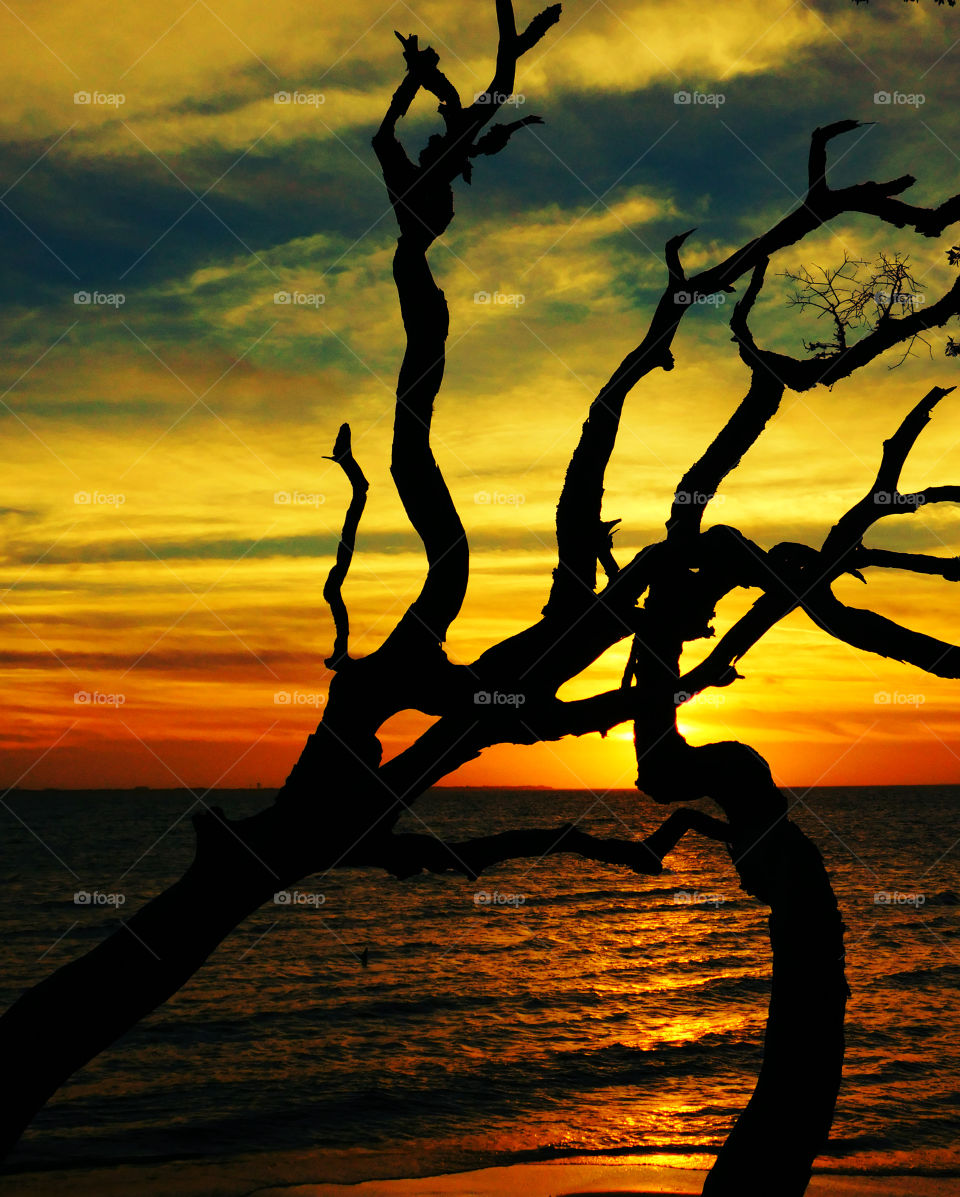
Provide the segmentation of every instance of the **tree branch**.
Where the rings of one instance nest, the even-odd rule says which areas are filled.
[[[516,45],[516,53],[519,58],[539,42],[551,26],[559,21],[562,10],[562,5],[558,3],[549,6],[534,17],[523,32],[517,36]]]
[[[682,477],[675,493],[667,525],[668,539],[690,545],[700,530],[706,505],[719,488],[722,481],[740,462],[743,456],[756,441],[779,407],[785,387],[780,378],[758,364],[752,371],[748,392],[706,451]],[[730,324],[736,335],[746,328],[746,318],[763,284],[767,262],[765,258],[755,267],[747,289],[735,308]]]
[[[550,28],[559,21],[562,10],[561,4],[551,5],[535,16],[523,32],[518,35],[512,0],[496,0],[496,11],[499,34],[498,47],[494,76],[486,90],[478,96],[468,113],[474,120],[482,116],[485,124],[513,93],[517,61],[521,56],[538,43]]]
[[[577,619],[589,603],[596,587],[597,561],[603,542],[601,513],[606,469],[615,446],[625,399],[638,380],[657,366],[669,371],[674,366],[669,346],[685,308],[676,304],[668,306],[665,300],[683,285],[678,249],[691,230],[669,241],[665,254],[672,273],[671,282],[656,311],[648,333],[637,349],[627,356],[591,404],[567,469],[556,512],[557,559],[550,594],[542,613],[551,618]]]
[[[884,442],[880,463],[875,480],[867,494],[842,516],[828,534],[823,544],[823,552],[836,562],[858,547],[865,533],[879,519],[887,515],[916,509],[919,504],[916,500],[911,504],[905,502],[906,497],[899,492],[899,479],[907,457],[921,432],[930,420],[934,407],[956,388],[934,387],[919,401],[903,420],[893,436]]]
[[[917,573],[940,576],[949,581],[960,581],[960,557],[943,558],[921,554],[875,549],[861,548],[855,556],[854,563],[857,569],[865,569],[875,567],[892,568]],[[960,502],[960,487],[955,501]]]
[[[428,567],[422,590],[397,628],[398,635],[442,642],[465,597],[469,573],[469,551],[465,531],[430,444],[434,400],[441,387],[445,363],[445,343],[448,331],[447,300],[434,280],[423,249],[400,236],[394,260],[394,273],[407,339],[398,384],[390,471],[407,515],[425,547]]]
[[[932,210],[908,206],[890,198],[911,186],[914,180],[908,175],[883,183],[867,182],[840,190],[830,189],[826,181],[826,146],[833,138],[860,126],[860,121],[841,121],[814,131],[811,140],[808,194],[799,207],[723,261],[688,279],[684,276],[678,249],[692,230],[671,239],[666,248],[669,282],[657,305],[645,338],[621,363],[594,400],[569,465],[557,511],[558,561],[545,614],[570,619],[579,617],[596,585],[596,559],[605,470],[614,446],[626,396],[639,381],[655,368],[673,369],[672,342],[692,295],[703,296],[731,290],[738,278],[760,266],[776,252],[799,241],[820,226],[844,212],[867,212],[897,227],[908,225],[932,237],[960,218],[960,195]],[[899,329],[899,336],[885,330],[873,343],[860,342],[850,357],[833,363],[799,363],[808,370],[800,375],[801,389],[842,378],[889,346],[914,333],[912,324]],[[920,315],[914,322],[918,332],[955,313],[960,296],[949,299]],[[781,370],[772,354],[764,360],[788,386],[796,386],[784,373],[793,360],[786,359]]]
[[[430,47],[420,49],[417,38],[399,36],[409,73],[395,94],[373,143],[400,229],[393,269],[407,341],[397,390],[391,470],[405,512],[424,545],[428,567],[423,589],[388,639],[391,651],[401,641],[436,647],[445,640],[450,625],[462,606],[469,575],[469,552],[464,528],[430,446],[433,405],[442,384],[449,319],[445,297],[433,278],[425,255],[434,240],[445,231],[453,217],[452,179],[468,172],[470,155],[496,153],[517,129],[538,119],[531,117],[493,130],[475,146],[474,138],[512,91],[517,57],[559,19],[559,5],[539,15],[518,40],[511,0],[497,0],[496,7],[500,35],[495,75],[491,89],[464,112],[457,91],[438,67],[438,56]],[[396,138],[395,127],[421,86],[438,97],[447,132],[429,139],[416,164],[412,163]]]
[[[484,870],[509,860],[569,853],[597,862],[627,867],[640,875],[659,875],[663,870],[663,859],[689,830],[695,830],[712,839],[726,841],[731,835],[729,825],[694,809],[679,808],[651,835],[642,840],[604,839],[585,833],[570,823],[551,828],[514,830],[449,844],[434,836],[422,834],[396,834],[385,837],[370,845],[363,845],[342,863],[347,867],[376,864],[402,880],[426,870],[437,873],[456,871],[474,881]]]
[[[933,487],[908,497],[898,491],[899,478],[907,457],[937,403],[954,389],[934,387],[907,415],[891,438],[885,441],[876,477],[868,493],[841,517],[828,534],[819,553],[805,546],[776,545],[761,563],[770,580],[764,586],[766,593],[733,625],[706,658],[680,679],[679,689],[692,695],[710,686],[727,684],[731,666],[785,615],[800,605],[821,628],[850,644],[919,666],[940,676],[955,677],[958,650],[942,642],[904,628],[870,612],[844,606],[831,592],[830,585],[843,572],[855,572],[863,563],[862,536],[882,517],[914,511],[928,502],[960,502],[960,487]]]
[[[803,597],[802,607],[815,624],[835,638],[853,646],[888,658],[911,664],[935,676],[953,679],[960,678],[960,648],[921,633],[906,628],[874,612],[844,605],[826,585]]]
[[[816,128],[811,136],[811,142],[808,161],[808,199],[824,196],[828,191],[826,177],[827,155],[827,146],[833,138],[873,122],[861,122],[857,120],[845,119],[833,123],[827,126]]]
[[[329,669],[337,669],[348,660],[349,620],[347,609],[342,597],[342,588],[352,560],[358,527],[366,502],[368,483],[352,452],[350,426],[345,422],[339,429],[331,459],[340,465],[352,487],[352,496],[346,514],[334,564],[331,568],[323,590],[323,597],[330,607],[335,627],[335,639],[332,653],[324,662]]]
[[[803,392],[817,385],[832,385],[873,360],[888,349],[919,336],[931,328],[940,327],[960,313],[960,277],[950,290],[931,306],[918,309],[898,319],[890,317],[881,320],[871,332],[852,344],[839,347],[835,352],[804,359],[758,348],[744,318],[736,326],[734,339],[739,342],[742,360],[750,366],[761,366],[794,391]]]

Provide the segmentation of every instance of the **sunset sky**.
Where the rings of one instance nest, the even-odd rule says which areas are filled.
[[[425,563],[388,477],[389,439],[402,329],[389,268],[396,231],[369,140],[403,68],[394,30],[422,35],[468,101],[489,81],[496,36],[493,3],[187,1],[111,7],[85,0],[0,6],[6,84],[0,93],[3,465],[0,666],[5,697],[0,778],[5,786],[279,785],[320,716],[333,629],[321,596],[349,493],[339,468],[323,459],[345,419],[372,489],[347,590],[356,653],[371,650],[417,591]],[[833,143],[833,183],[916,174],[911,200],[932,204],[960,190],[960,14],[932,3],[738,0],[721,4],[571,0],[559,24],[519,65],[517,109],[547,122],[519,133],[501,156],[477,160],[472,188],[459,184],[456,220],[430,257],[452,311],[447,376],[436,410],[434,447],[460,508],[472,548],[472,587],[446,648],[460,662],[538,617],[555,559],[552,516],[563,472],[591,398],[643,332],[665,280],[661,249],[668,236],[697,225],[683,255],[688,271],[715,261],[783,215],[803,192],[809,131],[838,118],[879,122]],[[960,781],[960,686],[837,644],[795,614],[741,661],[745,680],[686,707],[682,724],[693,742],[737,736],[763,752],[786,785]],[[892,354],[830,390],[786,395],[781,412],[707,513],[768,546],[784,538],[819,546],[829,526],[872,482],[882,441],[930,386],[960,382],[939,330],[926,351],[891,372]],[[729,303],[691,311],[675,343],[676,370],[652,375],[632,394],[608,478],[605,517],[622,517],[621,560],[661,534],[675,485],[742,396],[748,376],[728,338]],[[787,306],[786,269],[903,251],[932,302],[956,277],[944,258],[960,231],[935,241],[849,217],[774,261],[754,323],[764,343],[795,354],[825,330]],[[631,786],[636,772],[628,730],[556,744],[491,750],[450,781],[485,785]],[[868,590],[851,578],[837,593],[948,640],[960,639],[955,585],[872,570]],[[904,488],[960,481],[960,397],[944,400],[909,461]],[[901,519],[870,542],[949,555],[960,552],[960,511],[947,507]],[[574,698],[617,684],[627,650],[622,643],[562,694]],[[396,752],[426,719],[400,715],[383,730],[387,753]],[[414,151],[437,118],[422,97],[404,131]],[[741,591],[720,613],[720,631],[755,597]],[[675,103],[682,90],[714,102]],[[875,103],[878,91],[912,102]],[[476,303],[477,292],[514,300]]]

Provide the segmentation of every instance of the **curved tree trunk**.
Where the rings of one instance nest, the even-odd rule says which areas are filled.
[[[71,1075],[182,988],[228,934],[274,895],[309,874],[339,866],[365,853],[368,861],[377,862],[388,825],[389,799],[375,785],[370,763],[359,756],[360,737],[353,745],[321,723],[273,804],[250,817],[231,822],[220,808],[211,806],[193,818],[196,840],[195,857],[181,878],[135,913],[102,942],[29,989],[0,1017],[0,1056],[5,1082],[0,1088],[0,1158],[9,1153],[42,1106]],[[324,793],[350,796],[349,801],[325,802]]]
[[[634,723],[639,787],[660,804],[706,796],[715,800],[727,816],[726,822],[702,818],[693,828],[726,843],[743,889],[771,907],[769,926],[773,958],[773,975],[762,1068],[754,1093],[720,1151],[703,1189],[704,1197],[801,1197],[809,1183],[813,1162],[827,1143],[842,1074],[845,1006],[848,993],[844,968],[843,922],[821,854],[811,840],[788,818],[788,801],[775,784],[768,763],[750,747],[734,740],[692,747],[677,733],[674,710],[664,703],[655,719]]]
[[[284,819],[276,806],[227,830],[228,824],[213,813],[196,818],[197,848],[195,860],[181,879],[147,904],[95,948],[73,960],[24,993],[0,1018],[0,1059],[3,1063],[4,1082],[0,1089],[0,1157],[11,1150],[38,1111],[61,1085],[74,1073],[182,987],[232,929],[297,876],[289,847],[280,854]]]
[[[826,1145],[839,1089],[844,1051],[844,1016],[848,991],[844,971],[843,921],[819,851],[797,826],[784,821],[737,862],[743,887],[771,905],[769,925],[773,960],[772,986],[762,1066],[754,1093],[721,1149],[702,1191],[705,1197],[800,1197],[807,1189],[814,1160]]]

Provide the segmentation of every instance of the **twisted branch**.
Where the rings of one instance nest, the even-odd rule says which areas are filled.
[[[357,532],[366,501],[368,483],[352,452],[350,426],[345,422],[340,428],[334,444],[332,460],[341,466],[352,488],[352,495],[346,514],[334,564],[330,570],[323,591],[323,597],[330,607],[335,627],[335,639],[331,654],[325,661],[326,667],[336,670],[348,660],[349,620],[347,609],[342,596],[342,590],[354,553]]]

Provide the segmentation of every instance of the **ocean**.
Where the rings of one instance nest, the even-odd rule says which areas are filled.
[[[341,870],[307,879],[240,927],[181,992],[73,1078],[40,1114],[9,1164],[20,1169],[316,1148],[326,1163],[318,1181],[362,1176],[379,1153],[410,1160],[410,1174],[570,1156],[638,1156],[659,1164],[706,1166],[751,1092],[758,1067],[770,981],[765,908],[743,893],[723,847],[690,834],[668,861],[670,872],[650,878],[566,856],[511,862],[472,882],[453,874],[398,881],[375,870]],[[817,1166],[846,1172],[960,1175],[960,786],[796,790],[793,816],[823,850],[847,923],[848,1052],[832,1142]],[[124,916],[177,877],[192,857],[191,793],[136,790],[129,792],[15,792],[7,795],[0,860],[4,1006],[59,965],[95,944]],[[631,791],[439,790],[426,794],[401,826],[450,839],[570,821],[598,835],[647,835],[663,816]],[[234,817],[257,810],[274,796],[267,790],[209,794]]]

